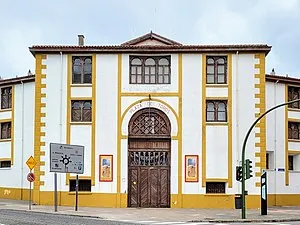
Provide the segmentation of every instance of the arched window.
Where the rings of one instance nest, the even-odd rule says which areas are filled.
[[[133,84],[170,84],[170,56],[131,56],[130,59],[130,83]]]
[[[70,103],[72,104],[71,121],[76,122],[88,122],[92,121],[92,103],[89,99],[89,101],[80,101],[74,100]]]
[[[170,70],[169,61],[165,58],[163,58],[159,60],[158,65],[158,83],[163,84],[170,83]]]
[[[206,80],[207,84],[226,84],[227,82],[227,57],[225,56],[207,56],[206,65]]]
[[[226,122],[227,120],[227,101],[207,101],[206,104],[206,121],[209,122]]]
[[[72,82],[73,84],[77,84],[92,83],[92,59],[91,57],[73,56],[73,71]]]

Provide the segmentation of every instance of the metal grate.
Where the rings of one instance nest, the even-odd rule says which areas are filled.
[[[156,151],[131,151],[133,152],[129,152],[129,165],[132,166],[168,166],[169,164],[169,152],[163,151],[162,152]]]
[[[83,179],[81,180],[79,179],[78,187],[78,191],[82,191],[91,192],[91,180],[87,180]],[[70,184],[69,189],[70,192],[75,191],[76,191],[76,180],[72,180],[74,179],[70,180]]]
[[[10,168],[11,166],[11,161],[0,161],[0,168]]]
[[[225,182],[207,182],[206,185],[206,193],[225,193]]]

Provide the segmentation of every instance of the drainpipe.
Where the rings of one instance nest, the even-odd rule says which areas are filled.
[[[23,177],[24,179],[24,84],[22,80],[21,79],[22,89],[22,104],[21,109],[22,121],[21,138],[21,147],[22,151],[21,158],[21,200],[23,200],[23,195],[24,181]]]
[[[239,106],[238,108],[239,102],[239,86],[238,71],[239,67],[238,66],[239,57],[239,53],[237,50],[236,55],[236,75],[235,73],[236,81],[236,115],[236,158],[237,165],[240,165],[240,160],[239,162],[240,156],[240,146],[239,137],[240,139],[239,130]],[[240,185],[238,185],[238,193],[240,193]]]
[[[277,177],[276,171],[277,173],[276,169],[277,165],[276,161],[277,157],[276,158],[277,153],[276,149],[277,149],[277,117],[277,112],[275,109],[274,116],[274,148],[274,166],[275,170],[274,177],[275,189],[274,187],[275,197],[275,206],[277,205],[276,203],[277,187],[276,189],[277,184],[277,180],[276,175]],[[279,81],[278,79],[274,84],[274,102],[275,104],[273,105],[277,105],[277,85]]]

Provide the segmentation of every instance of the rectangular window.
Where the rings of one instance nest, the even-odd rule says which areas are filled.
[[[270,153],[266,153],[266,169],[270,169],[270,164],[269,159],[270,161],[269,154]]]
[[[288,139],[300,139],[300,133],[299,135],[300,127],[300,123],[296,122],[288,122]]]
[[[218,101],[212,101],[210,100],[206,102],[206,121],[209,122],[226,122],[227,120],[227,101],[222,101],[216,100]]]
[[[73,56],[72,59],[72,83],[75,84],[91,84],[92,82],[92,57],[90,56]]]
[[[209,84],[226,84],[227,82],[227,57],[225,56],[207,56],[206,63],[206,83]]]
[[[288,169],[292,171],[294,170],[294,156],[293,155],[289,155],[288,158]]]
[[[206,182],[206,193],[209,194],[221,194],[225,193],[225,182]]]
[[[79,179],[78,186],[78,191],[91,192],[91,180],[81,179]],[[70,181],[69,190],[71,192],[77,191],[76,190],[76,180],[71,179],[73,180],[68,180]]]
[[[91,122],[92,120],[92,101],[90,100],[72,100],[71,103],[72,108],[71,117],[71,121],[74,122]]]
[[[1,88],[1,109],[8,109],[12,108],[12,87],[4,87],[6,88]]]
[[[171,57],[169,56],[130,56],[130,72],[129,70],[130,78],[129,83],[132,84],[169,84],[171,83],[170,79],[171,73]]]
[[[295,87],[289,86],[288,89],[288,101],[290,101],[295,100],[300,98],[300,87]],[[300,102],[295,102],[293,103],[288,105],[288,108],[293,108],[300,109]]]
[[[11,137],[11,122],[3,122],[5,123],[0,123],[0,139],[10,139]]]
[[[11,166],[11,161],[0,161],[0,168],[10,168]]]

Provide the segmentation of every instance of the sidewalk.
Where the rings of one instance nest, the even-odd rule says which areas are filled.
[[[124,221],[159,221],[163,222],[167,221],[197,222],[272,222],[300,221],[300,207],[270,207],[268,210],[268,215],[264,216],[260,216],[260,210],[247,210],[247,220],[241,220],[241,210],[229,209],[164,209],[142,208],[144,209],[136,208],[101,208],[79,207],[78,211],[76,212],[73,207],[68,207],[58,206],[58,212],[54,212],[54,206],[47,206],[33,205],[31,211],[36,212],[51,213],[69,215],[77,216],[96,217],[109,220]],[[0,209],[29,210],[28,201],[23,201],[0,199]]]

